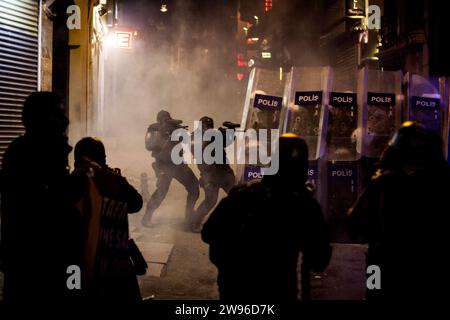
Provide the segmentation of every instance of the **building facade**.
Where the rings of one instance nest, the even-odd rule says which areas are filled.
[[[69,130],[70,143],[75,143],[80,137],[90,134],[101,134],[102,128],[101,122],[103,109],[103,80],[105,53],[105,37],[107,33],[108,5],[107,1],[77,0],[1,0],[0,5],[0,160],[9,143],[18,136],[24,133],[21,116],[24,100],[33,91],[54,91],[64,99],[67,114],[71,123]],[[80,27],[70,28],[68,24],[69,19]]]

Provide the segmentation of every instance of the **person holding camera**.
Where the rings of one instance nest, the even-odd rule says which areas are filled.
[[[80,140],[75,147],[75,169],[72,175],[74,193],[83,222],[83,284],[87,299],[128,302],[138,302],[141,297],[136,274],[143,274],[142,267],[138,262],[142,262],[142,256],[138,255],[141,260],[135,259],[137,247],[129,236],[128,214],[137,212],[142,208],[143,202],[141,195],[122,177],[119,169],[113,169],[107,166],[105,150],[103,143],[95,137],[87,137]]]

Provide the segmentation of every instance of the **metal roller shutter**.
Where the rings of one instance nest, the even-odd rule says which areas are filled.
[[[357,47],[353,42],[344,41],[338,48],[336,56],[336,67],[341,68],[342,72],[352,74],[354,73],[358,66],[357,55]]]
[[[39,48],[39,0],[0,0],[0,166],[3,155],[7,147],[12,140],[24,132],[24,130],[21,119],[21,111],[25,98],[32,92],[38,90]]]

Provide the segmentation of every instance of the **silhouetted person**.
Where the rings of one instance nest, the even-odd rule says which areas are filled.
[[[130,185],[125,178],[121,176],[119,169],[112,169],[107,166],[104,144],[98,139],[91,137],[87,137],[80,140],[75,147],[75,170],[73,174],[73,179],[77,186],[80,199],[79,205],[83,220],[84,230],[83,272],[84,278],[84,288],[86,289],[88,298],[122,302],[140,301],[141,297],[134,267],[130,259],[128,213],[138,212],[142,207],[143,203],[142,198],[135,188]]]
[[[222,146],[223,152],[222,163],[207,164],[202,158],[202,163],[197,165],[200,172],[200,186],[204,189],[205,195],[205,199],[196,210],[191,222],[191,231],[200,233],[203,220],[208,214],[212,208],[216,205],[220,188],[222,189],[228,194],[231,189],[235,184],[235,175],[229,164],[226,163],[226,156],[224,148]],[[208,130],[214,129],[214,123],[212,118],[205,116],[200,119],[202,126],[200,129],[203,135]],[[202,154],[207,146],[215,142],[205,141],[202,140],[202,147],[201,145]],[[220,128],[220,133],[223,138],[223,146],[225,146],[225,128]]]
[[[72,148],[68,144],[65,132],[69,122],[64,113],[62,101],[58,96],[50,92],[34,92],[26,100],[23,108],[22,119],[26,132],[11,143],[4,154],[1,182],[1,267],[4,273],[4,301],[17,301],[42,300],[53,301],[65,298],[74,293],[67,290],[66,280],[69,276],[66,272],[69,265],[79,264],[80,242],[80,228],[77,211],[70,193],[68,155]]]
[[[367,290],[367,299],[386,299],[435,298],[441,295],[441,290],[448,287],[449,282],[444,270],[448,270],[449,220],[450,206],[448,201],[450,193],[450,174],[449,167],[444,158],[440,138],[437,134],[417,123],[407,122],[398,131],[381,157],[380,167],[350,213],[350,223],[355,236],[362,242],[368,242],[367,266],[375,265],[380,268],[381,289]]]
[[[262,181],[232,188],[228,197],[223,199],[209,217],[202,230],[202,239],[210,245],[210,259],[218,267],[218,284],[221,299],[230,300],[288,301],[297,299],[297,264],[300,250],[303,254],[303,267],[316,271],[322,271],[328,265],[331,254],[328,237],[327,227],[319,205],[313,198],[306,186],[308,163],[308,149],[304,140],[294,134],[280,136],[280,159],[278,174],[264,176]]]
[[[171,141],[171,134],[175,129],[182,128],[180,120],[174,120],[167,111],[162,110],[157,115],[157,123],[150,125],[146,133],[145,142],[146,150],[151,151],[154,159],[153,167],[157,179],[155,192],[152,195],[146,206],[146,212],[142,220],[142,224],[147,227],[152,227],[151,218],[166,196],[172,180],[175,179],[183,185],[188,193],[185,211],[185,218],[189,221],[193,214],[195,204],[199,196],[199,186],[198,181],[195,175],[188,165],[183,163],[178,165],[174,164],[171,158],[172,148],[179,142],[175,141]]]

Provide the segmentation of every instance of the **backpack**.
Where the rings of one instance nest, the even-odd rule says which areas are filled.
[[[145,137],[145,146],[146,150],[151,151],[158,151],[161,147],[162,143],[162,139],[160,130],[160,126],[157,122],[153,124],[148,127]]]

